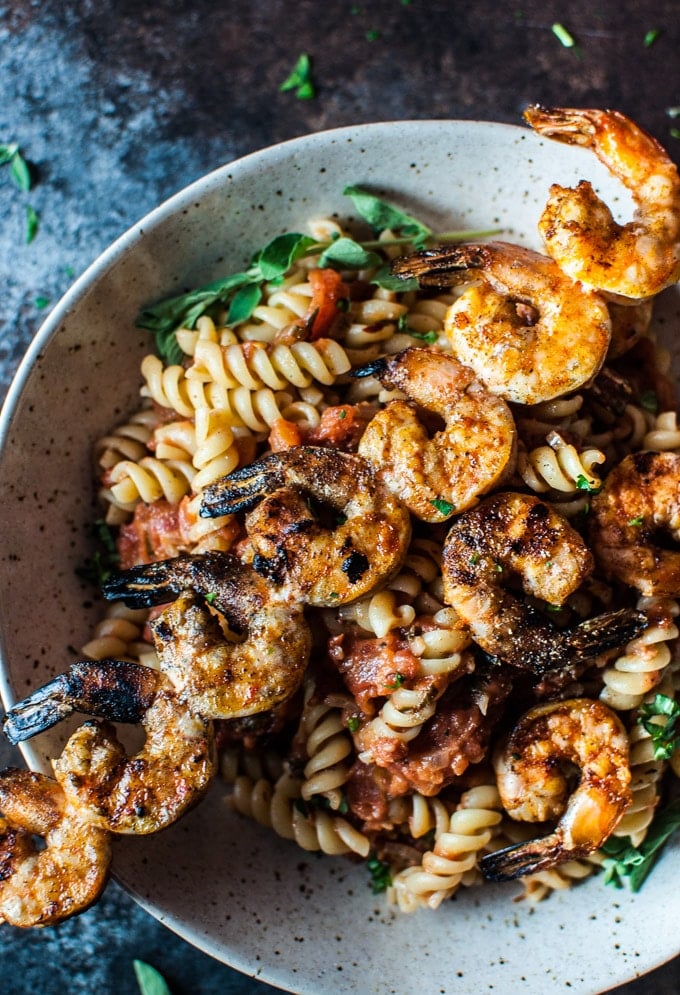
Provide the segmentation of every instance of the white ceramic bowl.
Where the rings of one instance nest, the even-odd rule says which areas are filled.
[[[543,140],[524,128],[481,122],[421,121],[358,126],[305,137],[253,154],[217,170],[159,207],[107,250],[60,302],[36,336],[9,395],[2,420],[0,614],[3,698],[7,707],[67,666],[103,611],[73,572],[88,554],[88,526],[95,518],[90,454],[93,441],[137,406],[140,357],[152,347],[149,335],[133,328],[139,306],[241,268],[256,248],[284,230],[300,230],[308,218],[352,213],[342,190],[348,183],[368,186],[438,229],[501,227],[505,238],[540,248],[536,225],[550,183],[591,179],[613,206],[629,212],[629,200],[590,153]],[[595,879],[570,892],[556,894],[535,909],[512,901],[516,886],[469,889],[434,913],[396,914],[369,891],[367,870],[346,860],[306,853],[230,812],[217,783],[208,798],[179,824],[156,837],[119,840],[113,862],[117,878],[156,918],[211,955],[282,988],[311,995],[380,992],[400,995],[480,991],[536,993],[601,991],[656,966],[679,951],[680,892],[670,884],[680,860],[676,842],[638,895],[614,891]],[[58,754],[72,725],[66,723],[23,746],[30,767],[49,773],[48,757]],[[673,290],[664,297],[665,317],[678,319],[679,299]]]

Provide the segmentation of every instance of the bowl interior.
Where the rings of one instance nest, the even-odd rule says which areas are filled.
[[[588,152],[542,140],[526,129],[479,122],[424,121],[366,125],[300,138],[225,166],[187,189],[139,223],[100,258],[57,306],[37,336],[9,394],[2,421],[0,607],[3,697],[6,707],[68,666],[100,617],[103,605],[74,572],[91,550],[90,526],[98,514],[93,499],[91,444],[137,407],[140,358],[153,347],[149,334],[133,327],[140,306],[243,267],[254,250],[284,230],[304,230],[309,218],[351,215],[351,203],[341,194],[345,186],[358,183],[399,204],[437,230],[499,228],[503,239],[541,248],[536,226],[550,184],[590,179],[616,211],[630,212],[630,199]],[[392,914],[381,896],[371,896],[366,870],[345,860],[309,854],[230,813],[217,783],[206,800],[179,824],[156,837],[120,840],[115,847],[114,874],[151,913],[211,955],[278,986],[303,993],[469,991],[471,986],[542,993],[570,986],[579,991],[599,991],[652,967],[678,952],[675,920],[680,901],[665,884],[670,866],[677,866],[677,846],[671,846],[640,894],[616,893],[596,880],[568,893],[556,893],[535,911],[513,900],[513,886],[467,890],[434,913]],[[75,723],[65,723],[24,746],[29,766],[46,771]],[[680,316],[679,295],[673,290],[665,294],[658,318],[666,334]],[[662,904],[667,911],[652,931],[639,929],[641,915],[651,915]]]

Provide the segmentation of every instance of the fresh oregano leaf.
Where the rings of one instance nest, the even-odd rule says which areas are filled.
[[[366,249],[359,243],[347,237],[340,237],[329,245],[322,253],[319,259],[319,267],[332,266],[344,269],[364,269],[378,266],[382,263],[382,259],[378,254]]]
[[[432,230],[421,222],[398,208],[358,186],[348,186],[343,190],[344,195],[350,197],[356,209],[362,218],[377,232],[389,228],[399,235],[411,238],[415,245],[422,243],[432,234]]]
[[[150,965],[140,960],[134,959],[133,965],[140,992],[140,995],[171,995],[169,987],[161,974],[154,968]]]

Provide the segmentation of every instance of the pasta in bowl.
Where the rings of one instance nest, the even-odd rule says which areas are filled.
[[[375,275],[398,256],[410,256],[431,233],[467,232],[452,243],[516,246],[515,256],[542,250],[537,227],[552,182],[571,186],[587,174],[604,197],[630,211],[625,192],[591,153],[559,146],[526,130],[492,125],[435,122],[372,126],[311,137],[226,167],[165,207],[109,254],[67,302],[33,367],[26,364],[10,405],[4,468],[15,507],[17,544],[28,526],[20,512],[29,484],[19,458],[16,425],[37,453],[47,398],[32,399],[44,364],[69,359],[76,381],[90,386],[92,404],[64,433],[69,445],[42,455],[40,504],[65,519],[45,557],[60,578],[45,644],[85,647],[88,657],[152,659],[138,607],[116,609],[105,622],[64,609],[84,598],[72,571],[88,554],[84,526],[99,514],[87,505],[89,469],[81,458],[78,487],[63,489],[74,472],[73,455],[96,442],[106,516],[122,536],[123,582],[138,588],[186,583],[184,556],[235,556],[276,588],[294,589],[311,627],[312,660],[333,660],[337,683],[312,667],[292,689],[296,712],[280,716],[293,740],[282,750],[280,729],[241,709],[230,729],[220,728],[224,777],[234,781],[231,812],[216,781],[202,804],[163,835],[116,846],[115,873],[142,901],[201,947],[248,972],[272,948],[263,978],[296,990],[353,990],[371,958],[366,945],[393,950],[375,971],[401,991],[419,988],[426,958],[433,985],[444,985],[455,965],[442,954],[461,929],[493,919],[493,934],[466,965],[456,953],[455,971],[464,976],[486,955],[490,983],[527,975],[526,956],[511,958],[524,911],[496,886],[475,890],[477,853],[526,841],[525,825],[505,823],[489,767],[488,730],[468,721],[468,752],[436,768],[412,747],[443,717],[456,722],[465,704],[489,721],[518,686],[544,684],[553,698],[601,696],[594,683],[610,671],[609,694],[645,695],[641,673],[668,671],[663,646],[673,640],[673,598],[654,596],[654,624],[636,629],[638,615],[651,608],[628,598],[626,626],[598,641],[582,625],[623,605],[611,597],[612,578],[594,575],[579,551],[573,588],[554,596],[536,587],[524,639],[539,643],[538,630],[570,634],[568,684],[555,689],[551,647],[505,688],[495,662],[505,651],[476,632],[473,653],[460,571],[442,572],[442,546],[452,522],[480,540],[468,554],[468,573],[515,571],[517,551],[486,549],[478,512],[502,492],[527,494],[532,508],[556,506],[571,549],[583,542],[577,524],[605,478],[605,463],[649,447],[644,435],[663,429],[642,403],[665,383],[656,352],[645,360],[657,377],[625,395],[623,370],[588,394],[604,353],[579,382],[544,399],[503,397],[485,385],[486,370],[463,364],[451,345],[471,296],[487,285],[478,270],[501,265],[503,250],[481,268],[472,250],[425,290],[393,282],[405,274]],[[576,855],[530,881],[529,892],[556,891],[540,908],[542,942],[531,953],[536,990],[545,990],[545,938],[567,914],[574,937],[592,909],[611,905],[611,895],[588,885],[563,895],[565,882],[588,874],[593,864]],[[441,487],[441,453],[465,442],[455,418],[463,403],[478,419],[486,465],[450,492]],[[371,897],[371,871],[404,910],[442,903],[419,950],[383,898]],[[21,556],[5,604],[12,613],[12,659],[33,660],[18,593],[36,582]],[[377,511],[391,531],[394,555],[364,592],[358,587],[387,541],[355,534]],[[69,728],[56,726],[26,747],[30,766],[47,773],[46,756],[63,757]],[[387,509],[393,493],[401,504],[409,475],[398,459],[414,440],[419,470],[407,504],[413,536],[406,535],[402,511]],[[594,991],[605,983],[576,942],[569,978]],[[357,763],[409,783],[382,793],[379,811],[367,804],[379,791],[356,774]],[[353,852],[362,860],[318,859],[272,839],[257,823],[269,824],[310,851]],[[139,309],[163,346],[173,338],[181,353],[158,360],[145,333],[133,332]],[[337,569],[304,553],[329,536],[337,539]],[[370,513],[354,508],[376,475],[383,490]],[[144,560],[172,562],[170,581],[137,570]],[[314,939],[314,956],[299,966],[292,936]],[[657,326],[678,308],[672,290],[655,304]],[[627,919],[619,901],[604,929],[620,937]],[[31,688],[65,669],[51,654]],[[7,701],[13,704],[25,686],[9,666]],[[534,302],[514,311],[535,330]],[[276,171],[276,188],[262,188],[264,164]],[[353,926],[360,906],[369,926],[358,939]],[[605,977],[630,975],[625,956]],[[243,211],[266,196],[266,217]],[[512,176],[524,175],[528,191],[518,199]],[[361,226],[372,212],[382,220],[373,233]],[[635,902],[655,894],[657,871]],[[214,581],[204,582],[203,597],[220,598]],[[368,655],[376,664],[368,682],[360,664]],[[461,398],[451,413],[443,402],[458,389]],[[596,299],[592,328],[606,324]],[[287,909],[274,923],[261,909]],[[610,697],[607,708],[638,708]],[[671,936],[657,959],[676,952]],[[135,397],[141,363],[143,404]],[[475,279],[459,287],[461,268]],[[257,824],[243,832],[243,812]],[[305,449],[304,467],[290,455]],[[178,868],[170,878],[153,868]]]

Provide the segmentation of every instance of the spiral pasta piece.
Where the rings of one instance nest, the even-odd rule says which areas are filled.
[[[553,491],[573,494],[581,490],[591,491],[599,489],[602,483],[601,478],[593,472],[595,466],[606,461],[606,455],[598,449],[585,449],[579,452],[575,446],[567,443],[558,432],[552,431],[546,437],[547,445],[535,447],[529,453],[521,448],[518,454],[518,471],[524,482],[532,491],[539,493]]]
[[[678,614],[680,608],[675,600],[656,597],[640,597],[637,604],[638,610],[650,612],[650,623],[640,636],[628,643],[623,654],[602,672],[604,686],[599,698],[615,710],[626,710],[636,708],[642,703],[646,694],[660,682],[664,670],[671,660],[670,642],[678,637],[678,629],[673,620]]]
[[[109,658],[121,659],[133,662],[137,662],[158,669],[158,658],[153,645],[144,638],[144,630],[149,613],[147,609],[130,609],[121,602],[114,602],[107,607],[104,618],[95,626],[92,638],[82,648],[82,654],[94,660],[101,660]]]
[[[151,503],[162,498],[173,504],[177,504],[191,489],[195,471],[191,463],[183,460],[169,460],[165,461],[152,457],[144,457],[138,462],[123,460],[116,464],[109,473],[109,491],[111,503],[124,510],[133,510],[136,503],[140,501]]]
[[[302,799],[308,801],[314,796],[322,795],[327,799],[332,809],[338,811],[343,801],[342,787],[346,782],[349,772],[349,766],[343,762],[352,753],[353,747],[351,739],[347,733],[340,708],[334,708],[322,703],[305,705],[300,725],[301,730],[306,737],[306,751],[308,759],[303,772],[303,781],[300,791]]]
[[[418,839],[430,832],[434,832],[435,838],[447,829],[452,808],[439,797],[428,797],[416,792],[391,800],[388,809],[388,821],[395,825],[407,825],[409,833],[414,839]]]
[[[246,774],[236,778],[230,801],[235,810],[265,826],[272,828],[281,838],[293,840],[303,849],[309,851],[321,851],[327,854],[341,854],[354,853],[366,858],[370,850],[370,840],[343,817],[318,809],[311,809],[301,799],[299,782],[285,772],[273,786],[265,779],[254,782]]]
[[[278,391],[293,385],[299,388],[308,387],[314,382],[329,386],[342,374],[348,372],[351,365],[343,347],[333,339],[319,339],[314,342],[295,342],[291,345],[277,344],[265,347],[253,342],[247,346],[242,343],[222,347],[217,343],[200,339],[196,344],[193,364],[186,372],[187,379],[213,382],[225,388],[245,387],[252,391],[265,387]],[[180,391],[174,388],[174,381],[171,377],[169,398],[174,401]]]
[[[94,449],[94,454],[97,465],[103,470],[109,469],[122,459],[137,461],[147,454],[147,444],[151,438],[158,421],[158,414],[151,408],[144,408],[131,416],[129,420],[119,425],[110,433],[100,438],[96,443]]]
[[[657,415],[652,426],[642,439],[642,449],[658,452],[676,451],[680,448],[680,427],[677,423],[677,415],[675,411],[667,411]]]
[[[387,897],[404,912],[411,912],[420,907],[437,908],[443,900],[451,896],[461,883],[465,873],[476,867],[479,854],[491,839],[495,829],[502,820],[502,807],[498,791],[494,785],[483,785],[469,790],[463,794],[458,806],[449,819],[447,829],[436,837],[433,849],[424,855],[421,865],[404,869],[395,876]]]

